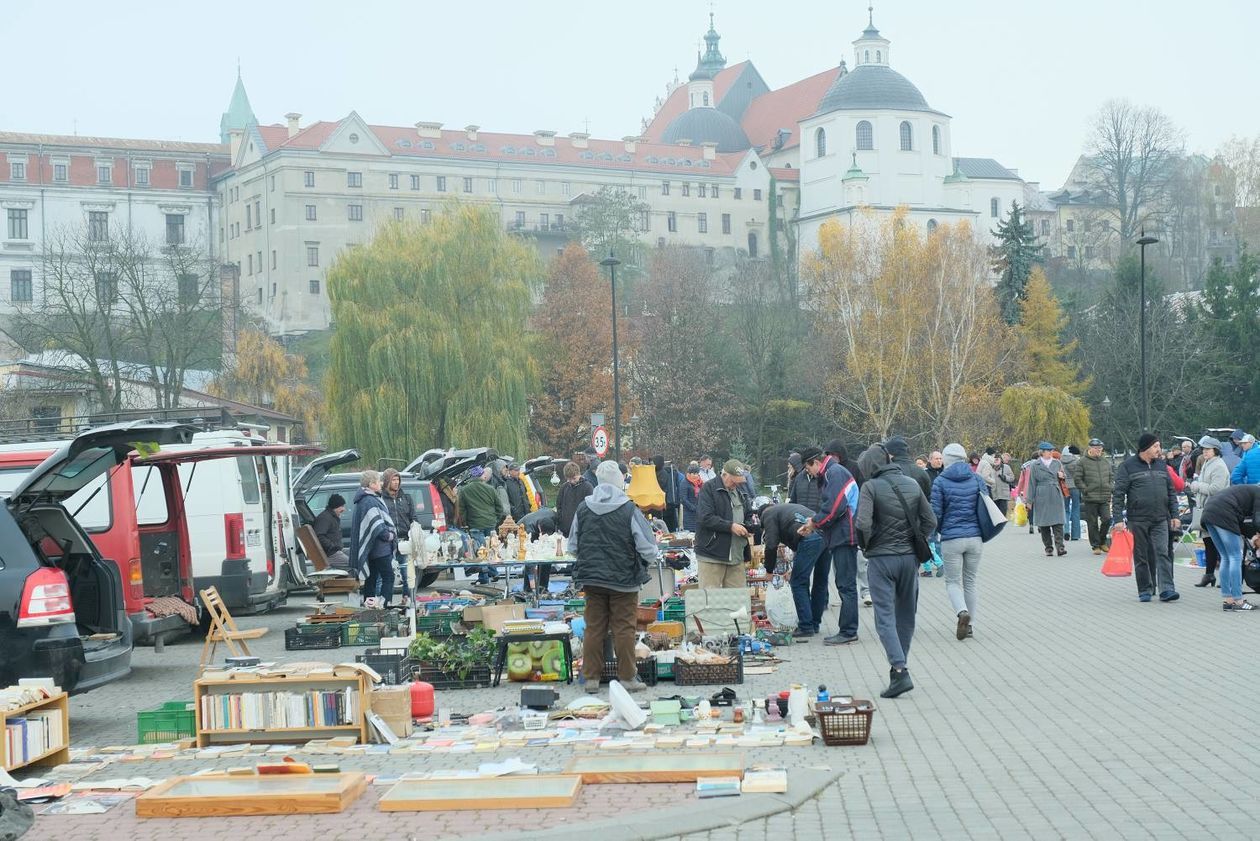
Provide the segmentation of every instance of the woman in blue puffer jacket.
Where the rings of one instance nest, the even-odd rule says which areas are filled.
[[[986,482],[970,469],[966,450],[959,443],[950,443],[943,451],[944,470],[933,482],[930,502],[939,524],[947,595],[957,616],[956,638],[961,641],[974,636],[974,620],[978,600],[977,577],[983,545],[977,510],[979,494],[989,495]]]

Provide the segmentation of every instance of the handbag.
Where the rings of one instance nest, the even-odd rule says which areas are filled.
[[[920,563],[927,562],[933,558],[932,549],[928,541],[921,533],[917,519],[911,515],[909,507],[902,492],[890,479],[882,479],[889,484],[900,503],[906,520],[907,525],[911,532],[911,538],[915,556]]]
[[[978,493],[977,506],[977,516],[982,542],[988,542],[999,534],[1005,526],[1007,520],[993,500],[986,493]]]

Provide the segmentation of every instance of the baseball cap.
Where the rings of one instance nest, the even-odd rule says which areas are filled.
[[[741,462],[735,459],[728,459],[722,466],[722,472],[734,476],[740,476],[746,468]]]
[[[1038,450],[1045,451],[1052,451],[1055,449],[1054,445],[1047,441],[1042,441],[1038,446]]]
[[[822,450],[815,446],[806,446],[801,449],[800,454],[801,463],[806,463],[810,461],[821,457],[823,454]]]
[[[1104,446],[1104,442],[1100,439],[1096,438],[1092,438],[1088,441],[1088,445],[1092,447],[1097,446]]]
[[[1241,428],[1237,428],[1233,430],[1230,436],[1230,440],[1235,441],[1240,441],[1247,435]]]
[[[1253,443],[1256,441],[1255,436],[1249,433],[1245,433],[1240,440],[1240,443]]]

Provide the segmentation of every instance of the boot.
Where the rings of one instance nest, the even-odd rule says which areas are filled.
[[[882,698],[895,698],[913,689],[914,687],[907,668],[902,670],[890,669],[890,682],[888,687],[880,693]]]
[[[1216,579],[1214,573],[1205,573],[1200,582],[1193,586],[1203,588],[1201,587],[1216,586]]]

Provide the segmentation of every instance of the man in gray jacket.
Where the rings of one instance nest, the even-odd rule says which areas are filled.
[[[636,632],[636,610],[639,590],[649,579],[648,566],[656,561],[657,549],[651,526],[623,490],[622,474],[616,462],[605,461],[595,470],[599,483],[592,494],[578,504],[569,536],[568,553],[576,558],[572,574],[574,584],[584,590],[586,600],[585,615],[586,627],[583,649],[583,678],[588,694],[597,691],[604,669],[604,639],[611,632],[620,683],[630,692],[641,692],[647,687],[638,680],[635,654]]]
[[[914,688],[906,664],[914,631],[917,606],[919,560],[915,553],[915,534],[927,539],[936,529],[937,521],[929,503],[915,480],[903,474],[883,445],[875,445],[861,454],[857,466],[867,478],[860,489],[856,527],[860,544],[868,560],[869,585],[874,603],[875,625],[890,665],[890,683],[880,697],[894,698]]]

